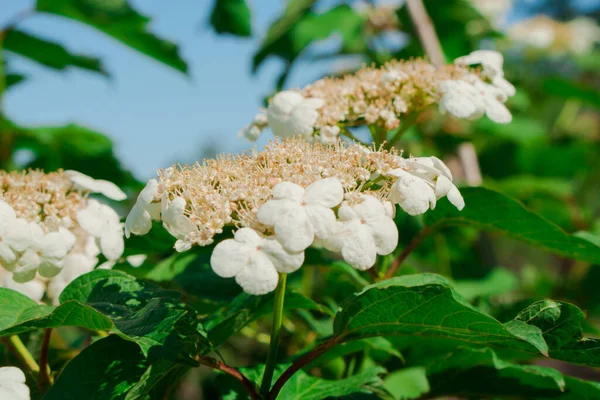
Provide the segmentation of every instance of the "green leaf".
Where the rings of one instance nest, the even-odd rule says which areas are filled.
[[[572,81],[561,78],[549,78],[543,81],[543,91],[547,93],[559,96],[563,98],[573,98],[596,107],[600,107],[600,95],[596,89],[592,87],[583,86]]]
[[[334,321],[334,339],[337,343],[377,336],[403,336],[411,339],[412,346],[428,346],[428,343],[444,344],[451,347],[467,344],[476,347],[492,347],[507,351],[536,355],[542,354],[568,362],[596,367],[600,365],[600,340],[583,337],[584,312],[571,304],[546,300],[534,303],[520,313],[512,320],[503,324],[473,307],[452,289],[447,281],[441,277],[430,274],[420,274],[397,277],[371,285],[342,303]]]
[[[361,393],[369,393],[373,390],[381,388],[382,384],[380,376],[386,372],[384,368],[377,366],[369,366],[359,373],[340,380],[328,380],[314,377],[301,370],[295,373],[282,388],[278,398],[288,400],[317,400],[336,397],[349,398]],[[223,400],[238,400],[247,399],[248,393],[237,381],[233,381],[229,376],[219,375],[217,382],[217,388],[222,391]],[[258,365],[250,368],[240,368],[241,372],[251,381],[258,382],[262,375],[265,365]],[[283,372],[288,365],[278,365],[274,374],[274,382]]]
[[[444,396],[452,396],[486,398],[500,397],[505,398],[552,399],[595,399],[600,397],[600,384],[593,382],[588,382],[564,376],[557,370],[546,367],[531,365],[519,365],[501,360],[492,349],[486,348],[479,349],[469,348],[460,348],[433,363],[427,367],[427,373],[432,389],[429,395],[433,397]]]
[[[393,278],[367,287],[342,303],[334,321],[334,336],[340,341],[354,340],[375,336],[393,336],[397,335],[444,339],[459,343],[464,342],[480,346],[497,344],[517,350],[542,353],[548,352],[539,330],[520,321],[508,327],[475,308],[454,291],[443,277],[431,274],[419,274]]]
[[[237,36],[248,37],[252,35],[251,20],[251,12],[246,0],[215,0],[210,19],[211,24],[217,33],[222,34],[232,34]]]
[[[115,331],[124,337],[137,343],[145,356],[164,357],[187,363],[183,343],[175,326],[180,323],[186,323],[187,327],[194,325],[195,316],[191,309],[181,302],[179,293],[165,290],[159,287],[137,279],[122,272],[109,270],[96,270],[79,277],[66,287],[60,296],[60,304],[71,301],[77,301],[97,309],[113,321]]]
[[[63,70],[72,66],[99,73],[105,76],[109,76],[100,59],[93,57],[71,53],[58,43],[43,39],[22,31],[11,29],[5,36],[3,44],[5,49],[48,67],[59,70]]]
[[[223,343],[232,335],[251,322],[263,316],[271,314],[273,309],[274,292],[261,296],[254,296],[244,293],[240,294],[229,304],[203,321],[204,328],[207,330],[209,341],[216,347]],[[329,313],[329,310],[325,308],[299,293],[291,291],[287,291],[285,296],[284,309],[286,311],[297,310],[301,309],[308,310],[314,310],[324,313]]]
[[[253,73],[270,56],[278,56],[287,62],[287,68],[283,75],[284,80],[294,60],[310,45],[314,42],[326,39],[334,33],[339,33],[342,38],[343,45],[355,40],[357,31],[361,31],[365,18],[348,5],[340,5],[320,14],[314,12],[310,10],[314,1],[303,1],[294,6],[292,1],[282,16],[273,24],[260,48],[254,56],[253,61]],[[280,87],[284,81],[280,80]]]
[[[111,320],[93,308],[74,301],[66,302],[59,307],[40,305],[27,297],[11,289],[0,288],[0,336],[7,336],[37,329],[46,328],[54,328],[62,326],[78,326],[93,330],[109,330],[113,325]]]
[[[518,278],[515,273],[509,270],[501,268],[494,268],[485,278],[478,280],[463,280],[455,282],[454,287],[457,292],[468,301],[478,297],[494,296],[508,293],[514,290],[518,287]]]
[[[137,382],[127,393],[125,400],[146,400],[148,395],[157,390],[161,398],[165,392],[161,391],[161,385],[170,383],[174,380],[178,381],[181,377],[189,368],[188,366],[175,363],[169,360],[160,360],[149,366]]]
[[[600,247],[589,241],[579,237],[567,234],[561,228],[542,217],[526,209],[521,203],[493,190],[473,187],[460,189],[467,206],[460,212],[445,199],[439,202],[436,209],[425,214],[425,220],[430,229],[435,229],[445,226],[469,226],[488,231],[501,233],[545,250],[552,253],[594,263],[600,263]]]
[[[178,53],[178,49],[175,44],[159,38],[146,29],[151,19],[140,14],[133,9],[126,0],[37,0],[36,7],[37,11],[58,15],[78,21],[93,27],[132,48],[164,64],[183,72],[187,72],[187,66]]]
[[[62,371],[58,379],[43,399],[48,400],[67,400],[96,399],[111,400],[124,399],[126,394],[140,379],[147,367],[146,362],[138,346],[115,335],[111,335],[92,344],[70,361]]]
[[[17,85],[26,79],[26,75],[9,73],[5,75],[6,89],[7,87],[7,89],[13,86]]]
[[[15,149],[27,149],[32,151],[35,155],[34,161],[24,167],[31,168],[40,168],[46,171],[53,171],[60,168],[76,170],[98,179],[106,179],[122,187],[136,187],[140,185],[130,173],[124,170],[115,156],[112,141],[103,134],[79,125],[70,124],[63,126],[58,126],[27,128],[21,127],[16,128],[17,138]]]
[[[422,395],[430,391],[430,387],[427,379],[425,367],[413,367],[411,368],[406,368],[390,374],[384,379],[384,388],[393,395],[394,399],[398,400],[413,399],[417,399]]]

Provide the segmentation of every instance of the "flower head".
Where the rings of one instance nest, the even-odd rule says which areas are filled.
[[[108,181],[97,181],[74,171],[64,172],[60,171],[46,174],[38,171],[18,172],[8,173],[0,170],[0,266],[11,273],[4,275],[4,280],[8,277],[18,283],[38,281],[46,285],[47,280],[60,274],[71,257],[78,254],[84,254],[92,265],[92,269],[98,260],[96,256],[102,251],[107,258],[114,259],[119,258],[123,250],[123,231],[117,214],[113,209],[87,197],[94,190],[122,199],[122,192]],[[35,293],[30,296],[38,301],[42,297]],[[96,248],[90,253],[90,240]],[[5,283],[1,286],[10,286]]]
[[[235,277],[238,284],[248,293],[255,295],[261,295],[272,291],[276,288],[278,281],[278,272],[285,273],[290,273],[300,268],[304,261],[304,252],[290,252],[284,249],[280,243],[272,237],[264,237],[250,228],[242,228],[236,232],[233,239],[227,239],[219,243],[215,248],[211,257],[211,264],[213,271],[222,277]]]
[[[270,103],[267,111],[268,123],[276,136],[285,137],[290,137],[296,135],[304,136],[307,140],[311,138],[313,133],[315,124],[319,116],[317,110],[323,106],[323,100],[316,98],[306,98],[298,92],[294,91],[284,91],[275,95]]]
[[[330,235],[335,223],[335,213],[330,209],[342,203],[344,194],[341,182],[335,176],[314,182],[305,189],[298,185],[288,182],[281,182],[273,188],[273,198],[265,203],[257,212],[257,221],[268,227],[273,227],[276,236],[283,247],[290,251],[303,251],[313,243],[315,236],[323,240]]]
[[[361,194],[358,198],[359,202],[352,205],[347,201],[343,202],[338,211],[339,220],[333,233],[324,242],[325,247],[330,250],[340,252],[345,261],[359,270],[364,270],[372,267],[375,263],[377,255],[387,255],[394,251],[398,243],[398,230],[392,218],[391,207],[387,207],[382,201],[370,195]]]

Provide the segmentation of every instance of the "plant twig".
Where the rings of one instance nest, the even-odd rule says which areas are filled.
[[[393,277],[403,262],[410,254],[414,250],[422,243],[424,239],[432,233],[434,229],[431,227],[426,227],[416,236],[415,236],[408,246],[404,249],[402,253],[395,259],[386,273],[384,279],[388,279]]]
[[[51,336],[52,332],[52,328],[47,328],[49,329],[44,329],[43,337],[40,354],[39,361],[39,366],[40,372],[39,374],[38,385],[43,394],[49,385],[53,384],[53,380],[51,376],[51,372],[50,368],[48,364],[48,354]]]
[[[296,360],[279,378],[275,383],[268,396],[268,400],[275,400],[286,382],[298,371],[321,355],[323,354],[339,343],[340,339],[334,337],[324,342],[317,346],[312,350]]]
[[[466,142],[461,144],[458,148],[458,153],[461,164],[463,169],[464,175],[466,181],[469,186],[477,186],[481,185],[482,181],[482,177],[479,165],[477,154],[474,145],[470,142]]]
[[[443,66],[445,63],[445,57],[433,24],[423,4],[422,0],[407,0],[406,3],[410,16],[414,24],[421,42],[426,53],[433,64],[437,67]]]
[[[39,367],[35,360],[29,351],[17,335],[11,335],[8,339],[4,338],[2,340],[5,345],[13,351],[15,355],[19,358],[23,365],[30,371],[35,373],[39,373]]]
[[[273,323],[272,332],[270,340],[270,346],[260,388],[260,393],[263,398],[267,397],[270,390],[275,367],[276,366],[278,349],[283,317],[283,308],[285,293],[287,274],[280,274],[278,283],[275,294],[273,313]]]
[[[239,370],[213,358],[200,356],[196,360],[201,364],[207,366],[214,369],[219,370],[231,376],[238,381],[244,386],[247,391],[249,395],[251,400],[258,400],[259,396],[253,383],[240,372]]]

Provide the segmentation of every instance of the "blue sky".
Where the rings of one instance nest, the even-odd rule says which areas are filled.
[[[113,76],[111,80],[75,68],[62,73],[45,69],[25,59],[12,63],[13,68],[28,75],[28,80],[6,93],[5,105],[8,116],[18,123],[32,125],[78,123],[105,133],[114,141],[117,154],[123,164],[141,179],[153,176],[156,169],[178,162],[190,162],[199,158],[202,147],[215,148],[222,152],[237,152],[251,148],[252,144],[236,137],[239,130],[248,123],[261,105],[262,97],[271,90],[281,67],[280,60],[268,60],[254,77],[250,73],[251,58],[271,21],[280,14],[283,1],[269,0],[252,0],[255,35],[251,40],[213,34],[207,22],[213,0],[136,0],[131,2],[137,10],[153,19],[150,29],[157,34],[179,44],[183,58],[188,62],[190,73],[189,77],[149,59],[85,25],[52,15],[35,15],[20,24],[20,28],[62,43],[70,50],[99,56]],[[312,81],[330,69],[330,65],[322,63],[302,63],[292,74],[287,86],[300,86]],[[35,0],[3,0],[0,9],[0,27],[16,14],[34,6]],[[583,5],[594,4],[596,0],[577,0]],[[262,145],[269,139],[267,134],[257,144]]]
[[[64,124],[71,122],[82,124],[107,134],[114,142],[119,160],[140,178],[151,177],[156,169],[180,161],[190,162],[198,158],[202,146],[216,147],[219,151],[236,152],[251,148],[252,144],[236,137],[239,130],[248,123],[261,105],[262,98],[272,87],[281,67],[279,60],[268,61],[255,77],[250,74],[251,57],[270,22],[279,15],[281,2],[270,0],[252,0],[254,27],[260,28],[251,40],[213,34],[207,24],[211,1],[185,0],[172,1],[146,0],[132,2],[136,9],[152,18],[151,30],[160,36],[179,43],[182,57],[188,62],[190,73],[189,77],[149,59],[91,28],[73,21],[50,15],[34,15],[18,26],[22,29],[62,43],[70,50],[100,56],[112,76],[111,80],[75,68],[61,73],[40,67],[29,61],[20,59],[10,66],[30,78],[6,94],[5,105],[8,116],[18,123],[30,125]],[[309,82],[327,70],[326,65],[319,64],[297,68],[289,84],[294,87]],[[19,12],[33,6],[34,0],[4,0],[0,8],[0,26]]]

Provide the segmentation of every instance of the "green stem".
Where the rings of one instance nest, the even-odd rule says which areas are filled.
[[[40,369],[37,363],[29,351],[17,335],[12,335],[14,336],[10,336],[8,340],[21,359],[21,360],[27,367],[31,372],[39,373]]]
[[[283,316],[283,309],[287,275],[285,274],[279,274],[279,282],[275,293],[273,315],[273,324],[270,342],[270,347],[260,388],[260,395],[266,399],[269,393],[276,364]]]
[[[395,146],[400,139],[408,129],[414,125],[418,118],[421,112],[414,112],[410,113],[402,123],[400,127],[398,127],[396,132],[389,142],[386,143],[386,148],[390,149]]]

